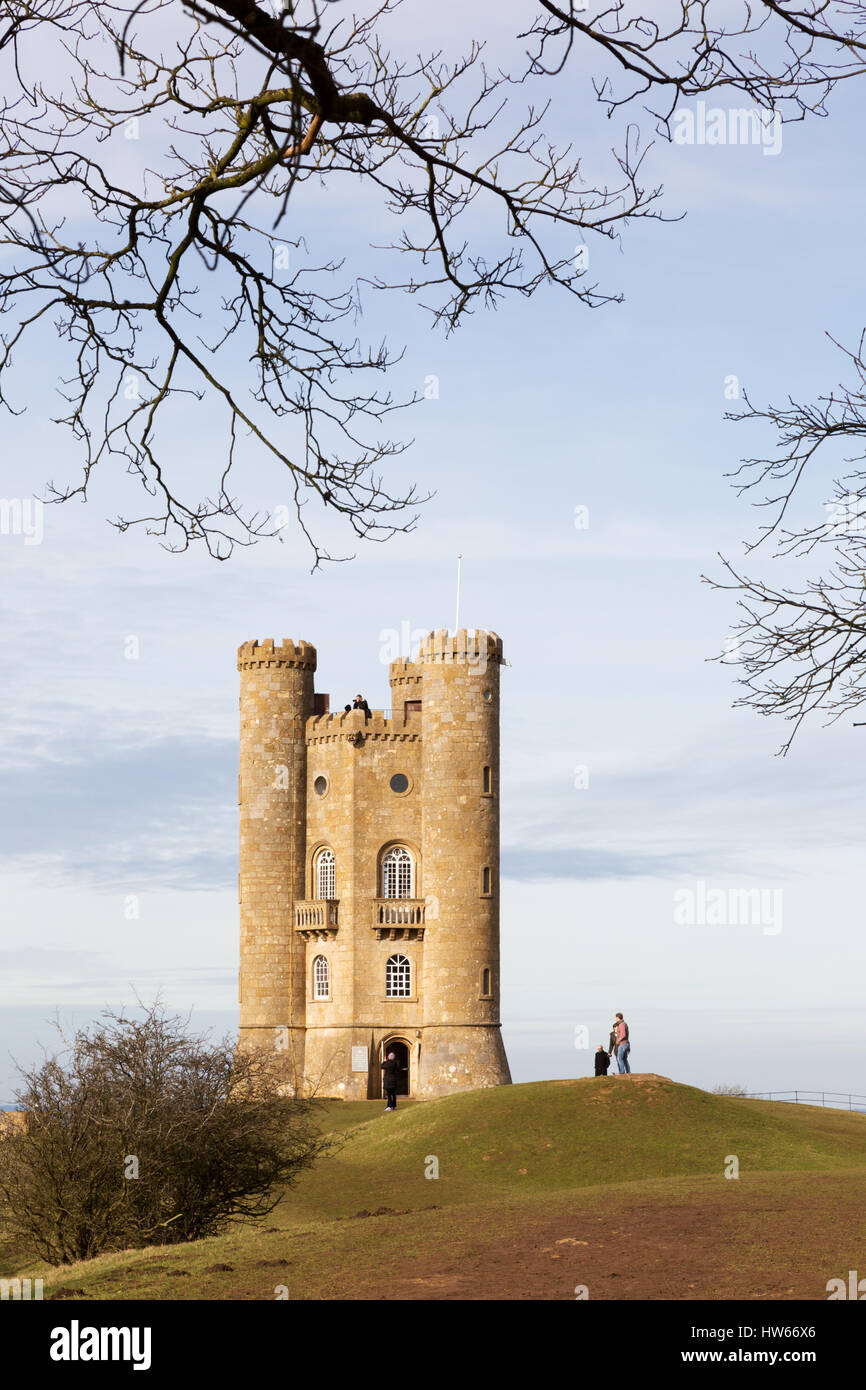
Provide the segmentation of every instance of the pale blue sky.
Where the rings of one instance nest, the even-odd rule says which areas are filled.
[[[515,1081],[586,1073],[592,1059],[572,1044],[580,1024],[603,1042],[614,1010],[623,1010],[633,1026],[633,1066],[704,1086],[738,1080],[754,1090],[806,1087],[864,1092],[863,761],[865,730],[805,728],[787,759],[775,758],[784,728],[731,706],[734,668],[709,663],[734,623],[732,601],[699,583],[720,551],[737,561],[756,521],[722,476],[764,441],[724,421],[724,378],[733,372],[758,400],[813,395],[837,382],[844,366],[824,331],[852,345],[862,329],[863,142],[854,88],[835,99],[830,120],[785,127],[782,151],[656,145],[647,181],[665,183],[665,208],[685,221],[628,227],[621,248],[590,248],[603,288],[624,290],[626,302],[593,311],[554,291],[477,316],[447,342],[400,297],[370,299],[364,326],[408,345],[397,378],[411,389],[437,374],[441,392],[406,419],[416,444],[393,471],[437,492],[414,532],[312,576],[301,542],[264,543],[221,566],[201,555],[169,556],[141,534],[115,535],[103,519],[137,503],[128,478],[98,479],[89,505],[47,509],[41,546],[0,535],[5,666],[0,1019],[0,1101],[13,1087],[7,1052],[29,1059],[55,1006],[78,1020],[161,988],[168,1003],[223,1031],[236,1024],[236,647],[249,637],[303,637],[319,647],[319,685],[339,703],[361,688],[374,706],[389,703],[382,633],[452,624],[456,554],[463,552],[463,621],[501,633],[510,665],[503,678],[503,1022]],[[5,421],[0,496],[22,496],[75,469],[68,438],[51,424],[60,358],[46,345],[20,357],[29,414]],[[719,889],[783,889],[784,929],[674,925],[673,894],[699,880]],[[363,266],[376,217],[337,191],[310,206],[306,225],[324,251],[341,245],[354,218],[349,250]],[[612,128],[563,84],[549,130],[602,160]],[[185,469],[212,468],[220,430],[204,404],[175,414],[171,447]],[[806,481],[801,514],[823,517],[827,475]],[[261,471],[249,485],[272,508],[285,500]],[[455,32],[471,32],[453,3],[443,12]],[[124,918],[125,895],[140,895],[140,919]],[[126,636],[140,638],[140,660],[123,660]],[[575,506],[589,507],[589,530],[574,529]],[[588,767],[589,787],[575,787],[575,767]],[[759,551],[749,569],[770,568]]]

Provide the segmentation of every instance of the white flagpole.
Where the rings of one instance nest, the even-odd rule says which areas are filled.
[[[457,558],[457,586],[456,601],[455,624],[455,636],[459,628],[460,602],[460,591],[461,571],[462,553]]]

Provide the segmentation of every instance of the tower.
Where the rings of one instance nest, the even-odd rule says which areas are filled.
[[[322,1094],[357,1099],[380,1095],[382,1055],[393,1050],[402,1065],[406,1093],[424,1097],[510,1082],[499,1017],[499,680],[503,644],[495,634],[461,631],[452,636],[440,631],[425,638],[416,657],[390,663],[392,709],[327,714],[328,696],[313,694],[316,651],[307,643],[245,643],[238,655],[241,675],[240,882],[241,916],[241,1046],[284,1047],[292,1063],[294,1085]]]
[[[306,721],[313,711],[313,676],[316,666],[316,650],[306,642],[276,644],[272,640],[246,642],[237,653],[240,676],[239,859],[240,960],[240,1047],[274,1049],[284,1055],[292,1085],[300,1087],[303,1078],[306,997],[304,944],[294,931],[294,901],[304,896],[304,863],[306,824]]]
[[[425,879],[435,896],[435,917],[425,938],[423,1047],[418,1093],[427,1094],[511,1081],[499,1024],[499,697],[502,642],[495,634],[460,631],[453,638],[440,631],[421,642],[417,663],[423,674],[423,740],[422,845]]]

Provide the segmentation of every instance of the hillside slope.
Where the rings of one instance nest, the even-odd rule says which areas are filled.
[[[575,1288],[588,1288],[590,1298],[826,1298],[826,1280],[857,1266],[866,1234],[866,1115],[720,1097],[657,1076],[523,1084],[402,1105],[395,1114],[383,1114],[380,1102],[322,1102],[321,1127],[344,1134],[343,1149],[307,1174],[259,1226],[234,1227],[226,1236],[177,1247],[126,1252],[55,1271],[27,1264],[26,1272],[46,1277],[46,1296],[259,1299],[336,1299],[575,1298]],[[740,1178],[724,1177],[731,1156],[738,1158]]]
[[[737,1156],[741,1171],[821,1170],[866,1164],[866,1117],[846,1112],[721,1097],[653,1075],[533,1083],[471,1092],[403,1108],[394,1115],[373,1115],[328,1165],[328,1187],[339,1172],[342,1192],[359,1178],[365,1188],[374,1173],[383,1185],[421,1196],[431,1188],[425,1176],[425,1157],[436,1156],[439,1167],[438,1191],[461,1201],[504,1190],[550,1191],[652,1178],[705,1174],[722,1175],[727,1155]],[[301,1200],[328,1200],[317,1179],[324,1179],[324,1169],[307,1181]],[[379,1110],[379,1102],[367,1102],[365,1108]],[[334,1193],[338,1211],[343,1200]]]

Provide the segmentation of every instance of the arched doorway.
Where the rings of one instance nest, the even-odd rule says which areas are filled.
[[[411,1092],[411,1052],[409,1044],[405,1040],[398,1038],[390,1038],[382,1041],[380,1048],[380,1062],[384,1062],[389,1053],[393,1052],[399,1069],[398,1082],[396,1089],[397,1096],[409,1096]]]

